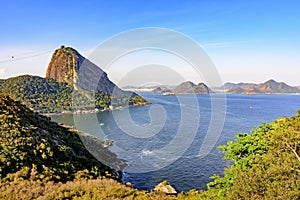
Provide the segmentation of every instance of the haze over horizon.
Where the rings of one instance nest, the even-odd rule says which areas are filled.
[[[194,40],[204,49],[215,64],[223,82],[232,82],[237,83],[242,82],[261,83],[271,79],[294,86],[300,85],[300,81],[298,77],[300,73],[300,58],[298,54],[300,50],[300,15],[299,11],[300,2],[289,0],[283,3],[271,1],[255,1],[247,2],[214,0],[216,1],[190,1],[186,2],[178,1],[153,1],[149,2],[131,1],[126,2],[110,1],[91,1],[87,2],[77,1],[26,2],[18,1],[1,1],[2,8],[0,25],[2,29],[0,40],[0,78],[6,78],[23,74],[32,74],[44,77],[46,69],[54,51],[62,45],[73,47],[86,57],[102,42],[115,35],[131,29],[147,27],[160,27],[174,30],[184,34]],[[139,63],[149,64],[148,58],[155,58],[167,66],[174,67],[177,72],[183,74],[186,79],[196,83],[204,81],[198,75],[190,71],[184,62],[180,61],[172,55],[150,51],[143,51],[128,56],[119,60],[107,72],[111,79],[118,84],[127,73],[128,69]],[[167,78],[165,74],[158,75],[162,80]],[[132,73],[136,78],[140,75]]]

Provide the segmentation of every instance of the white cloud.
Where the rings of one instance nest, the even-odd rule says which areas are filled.
[[[0,68],[0,75],[4,75],[6,70],[6,68]]]
[[[206,48],[224,48],[238,46],[252,42],[250,41],[227,41],[225,42],[217,42],[207,43],[203,43],[202,46]]]

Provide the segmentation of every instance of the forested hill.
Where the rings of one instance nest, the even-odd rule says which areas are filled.
[[[111,177],[118,176],[116,172],[98,161],[88,152],[82,143],[78,131],[68,128],[60,126],[56,123],[50,121],[50,118],[39,115],[30,110],[20,103],[13,100],[7,96],[0,95],[0,100],[0,178],[13,178],[8,174],[19,172],[25,178],[44,181],[59,181],[64,182],[74,179],[78,171],[83,170],[88,170],[91,176],[95,176],[111,174]],[[105,152],[113,157],[113,154],[106,150]],[[87,137],[89,135],[81,135]],[[97,148],[101,148],[100,144]]]
[[[53,113],[67,111],[85,110],[108,109],[112,107],[127,106],[135,106],[148,104],[148,102],[138,95],[134,95],[130,97],[119,98],[105,93],[96,92],[84,90],[75,90],[73,86],[66,84],[68,83],[54,81],[54,79],[28,75],[24,75],[20,76],[7,79],[0,88],[0,92],[6,95],[8,95],[15,100],[20,101],[28,107],[40,113]]]
[[[82,133],[70,128],[61,126],[54,122],[50,122],[50,118],[38,114],[32,111],[20,103],[13,100],[7,96],[0,95],[0,199],[10,200],[21,199],[93,199],[175,199],[176,197],[169,197],[164,194],[152,193],[145,191],[140,191],[117,181],[120,180],[120,173],[101,163],[92,156],[81,142],[80,138],[89,142],[102,156],[106,156],[111,161],[125,164],[120,160],[97,140],[90,135]]]

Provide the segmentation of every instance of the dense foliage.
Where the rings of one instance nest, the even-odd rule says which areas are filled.
[[[15,100],[20,101],[28,107],[40,113],[53,113],[67,111],[90,110],[101,109],[110,109],[118,107],[143,105],[148,104],[148,102],[138,95],[134,95],[131,97],[120,98],[116,96],[113,96],[102,93],[92,91],[80,90],[74,90],[74,88],[66,83],[58,82],[52,79],[28,75],[25,75],[7,79],[0,88],[0,91],[4,94],[9,96]]]
[[[58,181],[65,182],[74,179],[77,172],[86,169],[92,177],[96,177],[100,175],[107,175],[114,177],[118,174],[94,158],[86,149],[79,136],[79,132],[70,128],[59,126],[56,122],[51,122],[49,118],[35,113],[19,103],[14,101],[6,96],[0,96],[0,174],[1,182],[9,182],[15,179],[14,173],[22,174],[22,179],[28,179],[46,181]],[[103,153],[112,154],[102,146]],[[81,137],[88,137],[87,134]],[[101,148],[100,144],[97,148]]]
[[[0,95],[0,199],[68,199],[72,198],[89,199],[116,199],[120,198],[131,199],[138,197],[137,199],[175,199],[175,197],[168,197],[163,194],[154,193],[150,193],[146,191],[140,191],[129,186],[126,186],[115,180],[119,174],[115,171],[104,165],[94,158],[85,148],[80,139],[88,140],[90,144],[95,145],[95,141],[93,137],[79,132],[68,127],[64,127],[50,121],[50,118],[40,115],[30,110],[20,103],[13,100],[7,96]],[[110,159],[118,160],[111,152],[99,144],[97,148],[100,153],[110,157]]]
[[[11,183],[0,188],[0,199],[10,200],[21,199],[79,199],[88,200],[92,199],[97,200],[102,200],[106,199],[109,200],[118,199],[133,200],[131,199],[140,200],[175,200],[178,198],[175,196],[168,196],[162,193],[149,192],[145,191],[138,190],[120,183],[114,180],[106,178],[100,177],[96,179],[78,178],[72,181],[65,183],[55,183],[51,181],[44,183],[37,181],[33,181],[27,180],[11,182]]]
[[[237,140],[228,142],[227,146],[219,147],[224,150],[226,154],[224,158],[234,160],[234,164],[225,172],[224,178],[214,175],[215,180],[208,184],[208,191],[204,193],[204,197],[218,199],[300,199],[300,111],[296,116],[289,118],[285,117],[277,120],[269,124],[263,124],[259,127],[253,130],[253,134],[237,134]]]

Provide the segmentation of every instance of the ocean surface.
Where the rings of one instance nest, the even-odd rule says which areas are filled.
[[[209,95],[176,95],[165,96],[155,93],[139,93],[146,99],[152,103],[151,105],[97,113],[83,114],[66,114],[51,116],[54,121],[70,125],[94,135],[100,139],[107,139],[115,141],[110,149],[121,158],[126,160],[128,165],[123,171],[123,181],[132,183],[135,188],[150,190],[161,181],[166,180],[178,191],[187,191],[193,188],[200,189],[205,189],[208,182],[213,181],[209,177],[215,174],[223,175],[223,169],[231,165],[231,161],[223,160],[223,156],[217,146],[226,144],[230,140],[235,140],[235,133],[248,133],[263,122],[270,122],[280,117],[295,115],[300,106],[300,95],[284,95],[280,94],[256,95],[241,95],[231,94],[221,97],[213,97]],[[224,103],[225,107],[214,106],[212,99],[216,99],[215,104]],[[200,148],[204,149],[201,154]]]

